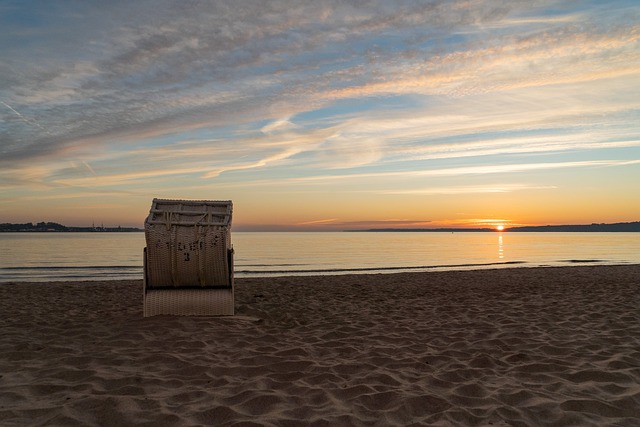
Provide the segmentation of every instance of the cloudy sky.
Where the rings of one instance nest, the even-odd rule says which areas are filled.
[[[236,230],[288,229],[323,230],[387,226],[431,227],[640,221],[640,4],[635,0],[618,1],[384,0],[70,1],[3,0],[0,11],[0,222],[56,221],[69,225],[141,225],[154,197],[194,199],[233,199]]]

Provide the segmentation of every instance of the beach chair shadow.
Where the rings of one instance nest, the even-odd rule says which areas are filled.
[[[211,316],[234,315],[233,249],[230,234],[232,211],[232,201],[197,201],[154,199],[148,216],[145,221],[145,231],[146,247],[144,251],[144,296],[143,309],[144,317],[159,315]]]

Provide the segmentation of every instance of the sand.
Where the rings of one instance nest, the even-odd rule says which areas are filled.
[[[140,281],[0,284],[0,426],[49,425],[249,426],[350,425],[595,426],[640,426],[640,265],[553,268],[521,268],[474,271],[238,279],[236,289],[236,318],[142,317],[142,285]]]

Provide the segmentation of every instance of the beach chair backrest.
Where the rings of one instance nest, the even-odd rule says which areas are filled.
[[[147,247],[147,287],[152,288],[161,288],[178,287],[182,288],[205,287],[231,287],[233,270],[230,254],[232,250],[230,233],[233,207],[231,201],[179,200],[154,199],[148,216],[145,222],[145,235]]]

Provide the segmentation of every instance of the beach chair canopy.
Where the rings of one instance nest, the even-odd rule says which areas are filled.
[[[191,295],[197,300],[217,294],[197,292],[203,290],[227,290],[231,299],[231,315],[233,310],[233,251],[230,234],[232,215],[232,201],[227,201],[154,199],[148,216],[145,221],[145,236],[147,246],[145,252],[145,315],[153,315],[147,313],[147,307],[153,298],[161,296],[175,298],[181,295]],[[203,314],[203,302],[194,302],[190,305],[198,305],[198,313],[155,313],[158,314]],[[226,308],[220,314],[228,314],[230,309]],[[187,303],[184,310],[193,311]],[[168,291],[183,291],[180,293]]]

